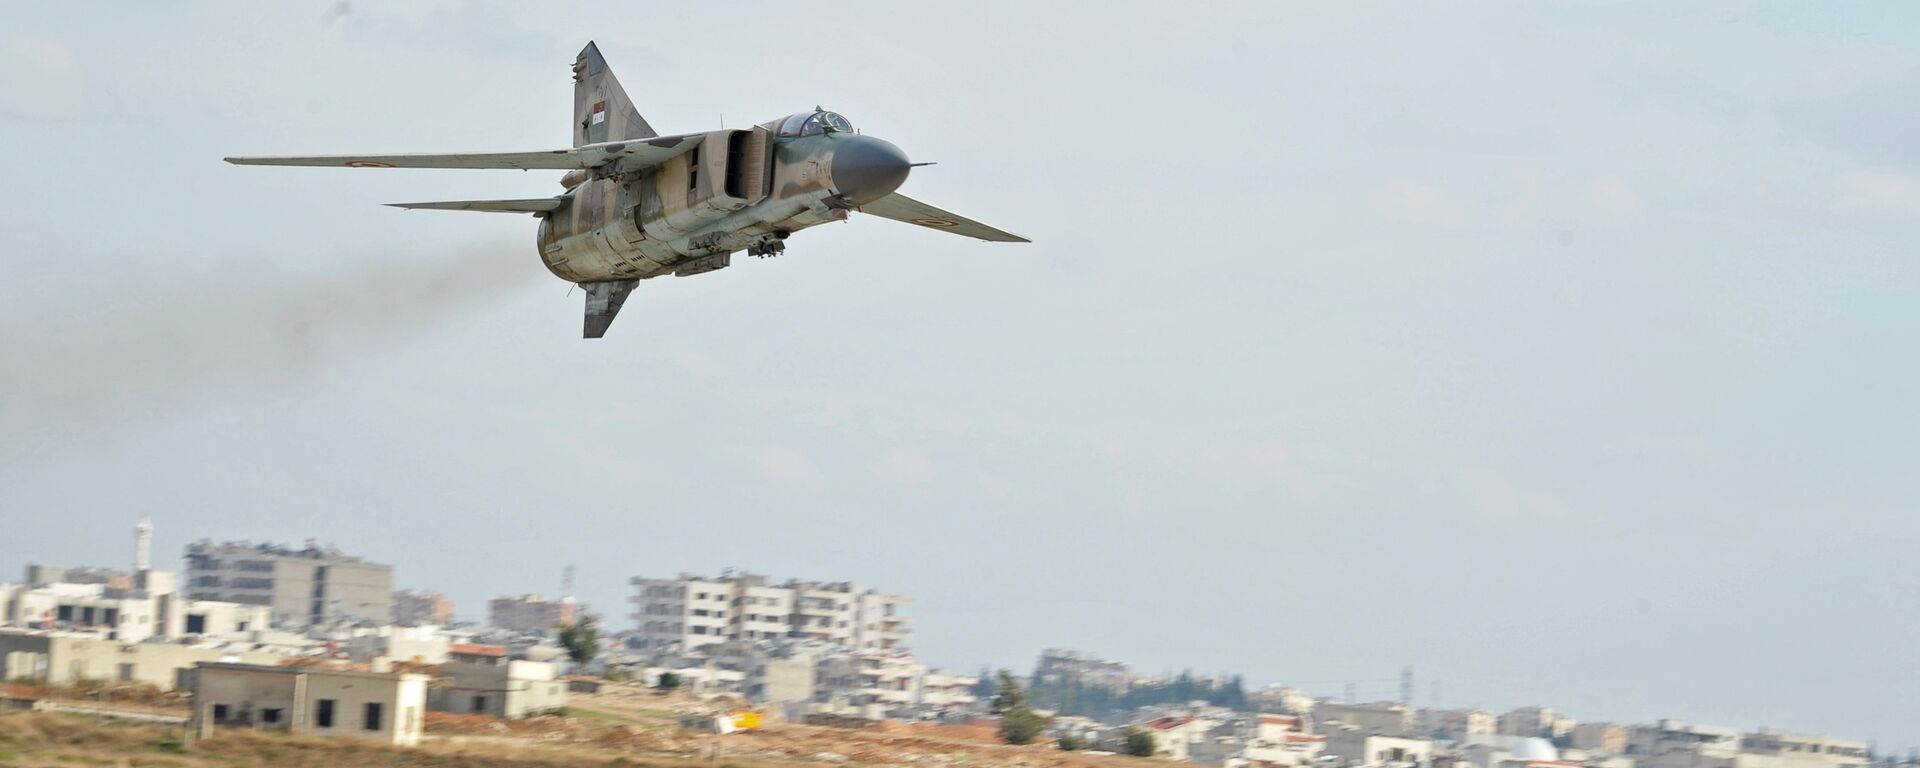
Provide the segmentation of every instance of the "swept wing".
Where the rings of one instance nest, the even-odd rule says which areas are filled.
[[[397,208],[423,210],[448,210],[517,213],[545,213],[554,211],[565,205],[569,200],[564,197],[547,198],[421,202],[407,203],[391,203],[386,205]]]
[[[937,230],[988,241],[1001,242],[1032,242],[1025,238],[938,208],[895,192],[874,202],[858,207],[861,212]]]
[[[604,142],[567,149],[521,152],[422,154],[306,155],[284,156],[242,156],[224,158],[227,162],[238,165],[313,166],[321,167],[482,169],[578,169],[595,168],[618,161],[628,170],[650,167],[690,150],[699,144],[704,134],[687,134],[674,136]]]

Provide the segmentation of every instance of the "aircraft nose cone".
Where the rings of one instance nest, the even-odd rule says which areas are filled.
[[[831,174],[837,191],[856,205],[863,205],[880,199],[893,192],[906,180],[911,168],[908,158],[898,147],[887,141],[867,136],[853,136],[837,142],[831,164]]]

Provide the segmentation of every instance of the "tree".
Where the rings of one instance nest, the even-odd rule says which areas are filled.
[[[1124,743],[1125,754],[1142,757],[1151,757],[1157,752],[1157,744],[1155,736],[1151,732],[1135,727],[1130,727],[1125,730]]]
[[[1046,719],[1023,704],[1001,715],[1000,734],[1004,741],[1013,745],[1024,745],[1032,743],[1042,732],[1046,724]]]
[[[1247,696],[1245,692],[1244,678],[1240,675],[1236,674],[1229,678],[1227,682],[1213,702],[1218,705],[1238,711],[1245,711],[1249,709]]]
[[[997,690],[991,701],[991,711],[995,714],[1003,715],[1016,709],[1024,709],[1028,707],[1026,694],[1014,679],[1009,671],[1003,669],[998,674],[999,681]]]
[[[599,649],[596,620],[590,615],[584,615],[571,624],[562,626],[558,634],[559,641],[566,649],[570,658],[577,664],[585,664],[597,657]]]
[[[1000,735],[1008,744],[1021,745],[1030,744],[1037,738],[1045,727],[1046,719],[1028,707],[1027,695],[1008,671],[1002,670],[999,674],[998,688],[991,701],[992,712],[1001,716]]]
[[[663,691],[670,691],[678,688],[682,682],[680,678],[676,673],[670,672],[662,672],[659,676],[655,687]]]
[[[1071,733],[1065,733],[1060,736],[1056,742],[1058,749],[1065,751],[1077,751],[1085,748],[1085,743],[1081,738]]]

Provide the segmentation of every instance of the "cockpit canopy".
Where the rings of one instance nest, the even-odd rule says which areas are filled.
[[[816,108],[814,111],[797,113],[780,121],[777,131],[777,136],[784,137],[819,135],[825,133],[853,133],[855,129],[850,122],[840,114]]]

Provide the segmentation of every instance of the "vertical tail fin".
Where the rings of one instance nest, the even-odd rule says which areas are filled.
[[[580,284],[586,292],[583,334],[585,338],[602,338],[620,310],[631,291],[638,283],[638,279],[626,279],[584,283]]]
[[[579,54],[573,67],[575,83],[573,145],[578,146],[615,140],[652,138],[658,135],[638,112],[612,72],[594,43],[590,42]]]

